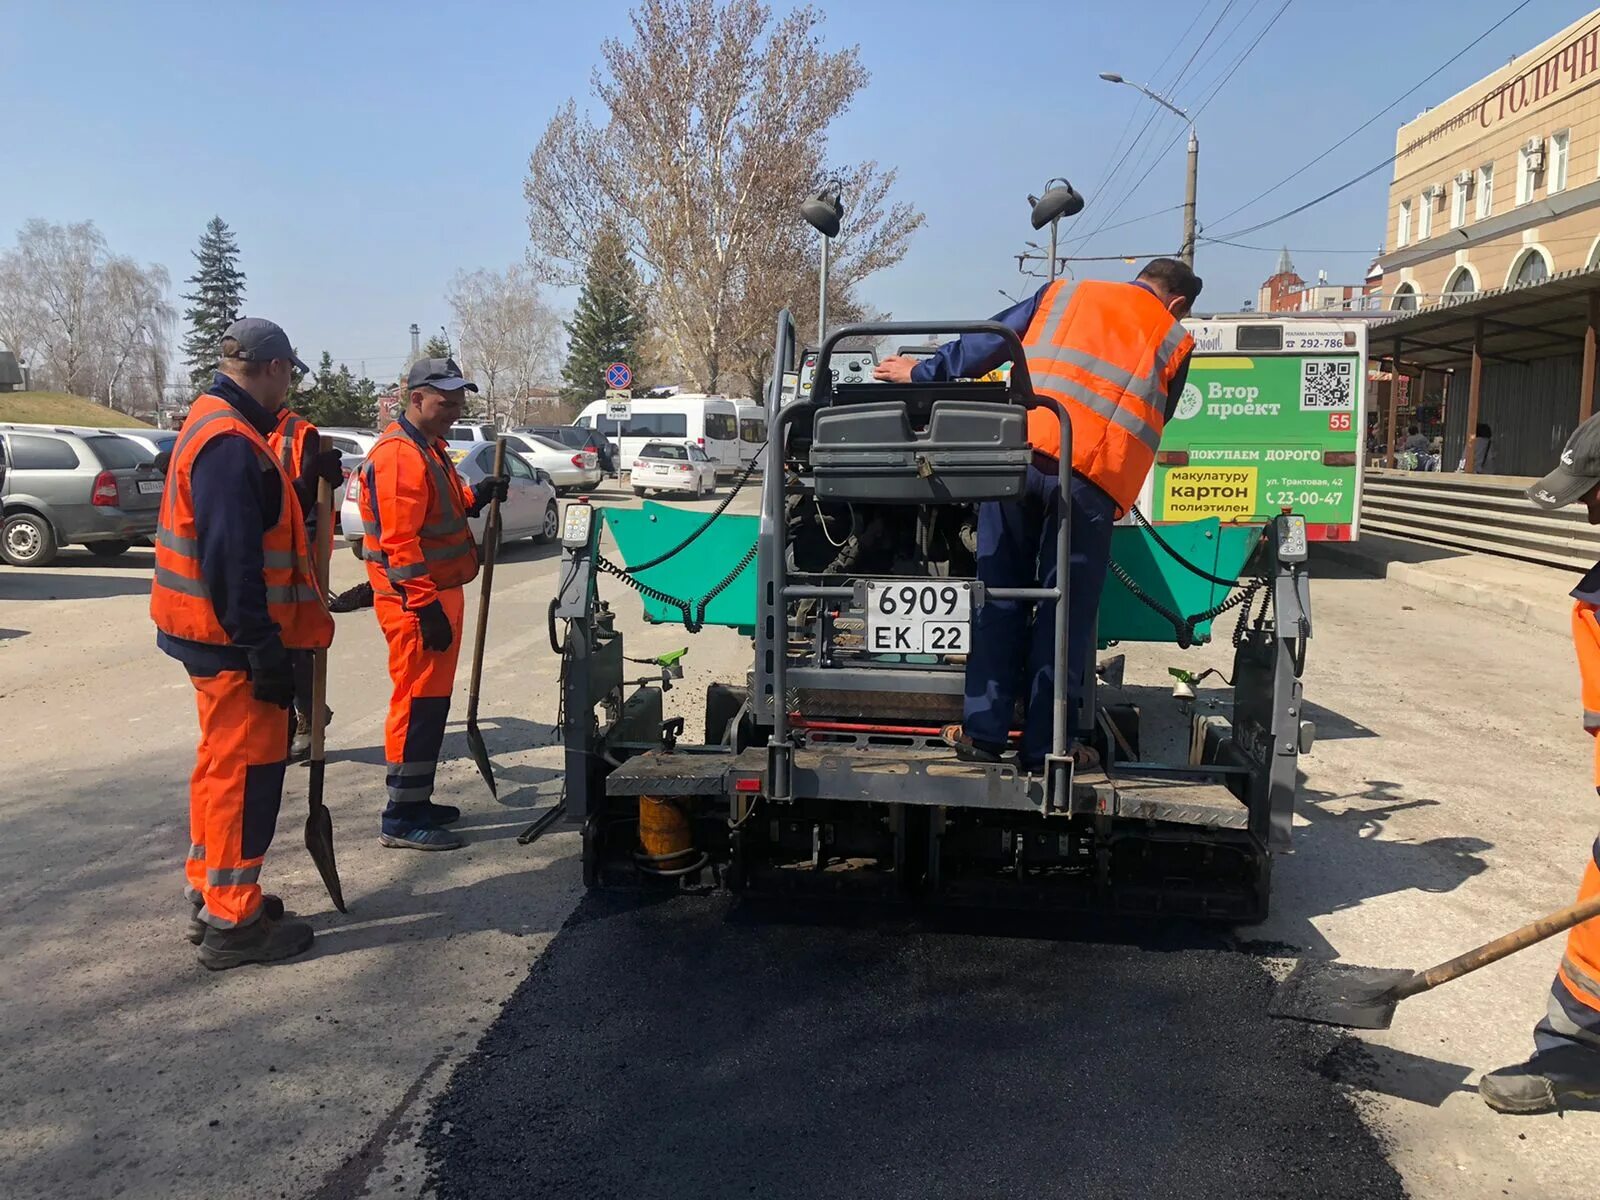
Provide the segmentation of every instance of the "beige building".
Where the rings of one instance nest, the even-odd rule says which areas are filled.
[[[1537,282],[1558,273],[1600,265],[1600,10],[1595,10],[1491,75],[1399,128],[1387,217],[1386,252],[1382,258],[1385,302],[1391,308],[1412,309],[1456,296]]]

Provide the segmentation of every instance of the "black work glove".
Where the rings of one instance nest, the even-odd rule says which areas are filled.
[[[315,460],[315,472],[318,478],[329,483],[331,488],[338,489],[344,478],[341,453],[334,448],[320,451]]]
[[[502,474],[487,476],[473,487],[473,501],[467,512],[469,516],[477,517],[493,499],[497,499],[503,502],[507,499],[509,488],[509,476]]]
[[[250,672],[253,698],[260,702],[272,704],[285,709],[289,708],[294,698],[294,677],[288,654],[280,649],[276,654],[269,656],[250,656]]]
[[[164,450],[157,454],[152,464],[155,470],[165,476],[168,470],[172,454],[171,450]]]
[[[429,651],[440,652],[448,650],[453,643],[454,635],[448,618],[444,611],[440,602],[435,601],[417,609],[415,615],[419,626],[423,647]]]

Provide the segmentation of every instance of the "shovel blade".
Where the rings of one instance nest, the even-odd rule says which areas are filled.
[[[1361,967],[1332,961],[1301,960],[1281,984],[1268,1007],[1269,1015],[1356,1029],[1388,1029],[1399,1000],[1395,990],[1399,984],[1412,978],[1414,973],[1408,970]]]
[[[484,740],[475,720],[468,722],[466,733],[469,751],[492,795],[497,799],[498,793],[490,759]]]
[[[347,912],[335,856],[331,815],[322,801],[322,773],[325,763],[319,759],[311,762],[312,776],[308,816],[305,827],[305,844],[333,903],[340,913]]]

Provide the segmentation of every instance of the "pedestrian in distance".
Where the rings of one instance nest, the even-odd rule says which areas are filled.
[[[1194,342],[1181,325],[1203,286],[1191,268],[1172,258],[1151,259],[1132,282],[1058,280],[993,318],[1019,334],[1035,393],[1061,404],[1072,424],[1070,575],[1067,661],[1069,706],[1075,721],[1083,715],[1097,611],[1108,567],[1113,523],[1131,508],[1152,465],[1162,431],[1182,397]],[[944,731],[960,759],[997,762],[1007,746],[1019,684],[1026,701],[1018,763],[1027,773],[1040,773],[1051,741],[1054,676],[1054,604],[990,599],[976,612],[966,669],[963,725]],[[979,505],[976,572],[986,588],[1055,587],[1060,509],[1059,474],[1060,424],[1054,407],[1038,407],[1028,415],[1028,437],[1034,453],[1023,496]],[[969,334],[945,344],[931,358],[888,357],[874,369],[874,378],[900,383],[981,377],[1010,358],[1009,341],[991,334]],[[1096,766],[1096,757],[1077,728],[1073,755],[1080,767]]]
[[[1534,1027],[1534,1054],[1525,1062],[1488,1073],[1480,1080],[1479,1095],[1495,1111],[1527,1114],[1553,1111],[1572,1101],[1600,1099],[1600,918],[1573,926],[1550,992],[1545,1015]],[[1552,511],[1580,501],[1585,505],[1590,525],[1600,525],[1600,417],[1592,417],[1575,430],[1561,453],[1558,466],[1528,490],[1528,496],[1538,507]],[[1598,562],[1572,590],[1573,604],[1571,625],[1579,667],[1583,729],[1595,740],[1593,783],[1600,796],[1600,566]],[[1595,839],[1579,890],[1579,901],[1600,894],[1600,840]]]
[[[211,970],[278,961],[304,952],[314,941],[310,925],[285,919],[282,899],[262,893],[258,877],[278,819],[289,739],[289,714],[294,688],[290,654],[329,646],[334,627],[317,582],[300,501],[293,483],[268,443],[296,369],[305,370],[283,329],[268,320],[247,317],[231,324],[222,341],[219,371],[189,411],[168,465],[158,522],[151,608],[159,647],[185,667],[196,695],[201,737],[190,787],[190,845],[185,869],[189,940],[199,945],[199,961]]]
[[[321,450],[319,432],[314,424],[286,404],[278,412],[275,427],[268,439],[269,446],[295,488],[306,523],[308,540],[314,547],[317,528],[317,494],[319,482],[325,480],[336,490],[343,481],[342,461],[338,450]],[[300,761],[309,755],[311,740],[311,700],[313,655],[311,651],[291,651],[291,660],[295,681],[294,708],[295,720],[291,736],[290,761]],[[331,710],[325,710],[324,725],[331,719]]]
[[[452,358],[420,359],[408,372],[408,408],[377,440],[361,468],[360,508],[364,535],[363,552],[373,593],[373,607],[388,643],[392,695],[385,734],[387,804],[382,814],[380,840],[384,846],[431,851],[454,850],[465,843],[447,827],[461,818],[458,807],[433,803],[432,797],[462,636],[464,588],[478,573],[480,559],[466,518],[477,515],[494,498],[507,496],[508,478],[492,475],[471,488],[458,476],[443,437],[462,414],[466,390],[476,391]]]

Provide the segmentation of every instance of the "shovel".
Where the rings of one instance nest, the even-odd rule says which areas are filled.
[[[501,501],[497,497],[490,502],[484,529],[482,579],[471,674],[469,686],[466,730],[468,748],[492,795],[497,798],[497,789],[488,752],[477,722],[482,668],[496,554],[501,530],[499,506]],[[503,476],[506,448],[505,438],[497,438],[494,458],[493,475]]]
[[[1461,977],[1600,915],[1600,894],[1580,901],[1425,971],[1369,968],[1328,961],[1301,961],[1279,987],[1268,1008],[1270,1015],[1358,1029],[1387,1029],[1399,1002]]]
[[[331,815],[324,803],[327,648],[313,650],[313,669],[311,707],[311,744],[309,760],[309,810],[305,828],[305,843],[336,909],[342,913],[347,912],[335,857]],[[317,533],[314,554],[315,569],[320,593],[327,596],[332,540],[332,488],[326,480],[320,480],[317,503]]]

